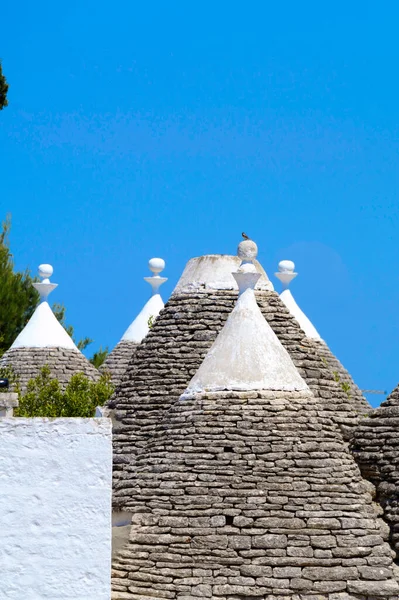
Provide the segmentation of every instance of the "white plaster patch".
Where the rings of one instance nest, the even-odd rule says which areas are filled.
[[[158,315],[160,311],[164,308],[164,304],[160,295],[161,294],[154,294],[144,306],[139,314],[125,332],[121,339],[125,341],[130,341],[140,343],[145,338],[149,331],[149,327],[148,323],[151,316],[155,319]]]
[[[199,257],[193,258],[189,260],[173,292],[178,293],[193,291],[200,288],[220,290],[226,289],[231,290],[237,290],[238,287],[231,272],[237,271],[241,264],[241,260],[238,256],[222,255],[207,255]],[[254,259],[256,269],[261,275],[257,285],[257,289],[262,290],[274,290],[273,285],[269,280],[266,273],[258,261]]]
[[[299,374],[288,353],[282,345],[262,314],[258,306],[252,289],[248,289],[239,296],[235,307],[197,372],[192,379],[186,391],[182,397],[187,397],[199,392],[225,390],[308,390],[308,386]]]
[[[313,339],[320,340],[322,339],[318,332],[309,319],[303,312],[298,305],[295,300],[290,290],[286,288],[280,295],[281,299],[291,314],[297,321],[301,328],[308,338]]]
[[[0,597],[12,600],[110,600],[112,454],[111,424],[109,419],[40,419],[0,418],[0,479],[1,483],[0,506],[0,562],[1,566]]]
[[[72,349],[80,352],[70,337],[54,315],[48,303],[45,301],[39,304],[28,323],[18,336],[10,348],[31,347],[36,347],[40,348],[53,347]]]

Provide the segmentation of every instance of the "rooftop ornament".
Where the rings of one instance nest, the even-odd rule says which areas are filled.
[[[39,275],[43,280],[39,283],[33,283],[33,287],[40,293],[40,302],[47,302],[48,296],[58,285],[50,282],[50,278],[53,273],[53,269],[52,265],[48,264],[41,264],[38,268]]]
[[[275,274],[277,278],[281,281],[284,290],[288,288],[291,281],[299,274],[295,272],[295,265],[293,261],[289,260],[283,260],[279,262],[278,267],[279,271]]]
[[[153,258],[149,260],[148,264],[149,270],[154,274],[150,277],[143,278],[151,285],[152,291],[152,295],[159,294],[159,289],[161,285],[167,281],[167,278],[159,276],[159,273],[163,271],[165,267],[165,261],[160,258]]]

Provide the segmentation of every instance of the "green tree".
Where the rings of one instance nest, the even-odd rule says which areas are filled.
[[[14,411],[14,415],[20,417],[94,417],[96,406],[103,406],[110,398],[114,390],[109,374],[102,374],[98,382],[92,382],[82,373],[74,374],[63,391],[61,387],[59,381],[51,376],[50,368],[46,366],[41,369],[39,374],[28,382],[26,394],[19,394],[19,406]]]
[[[31,284],[38,278],[32,278],[29,271],[18,272],[14,271],[14,264],[9,245],[9,235],[11,227],[11,216],[7,215],[1,226],[0,237],[0,357],[10,347],[17,336],[24,327],[32,315],[39,301],[39,294]],[[74,329],[72,325],[68,325],[65,318],[66,310],[64,306],[56,303],[52,308],[56,317],[70,336],[74,339]],[[101,349],[93,355],[92,359],[94,366],[100,366],[109,351]],[[75,342],[78,348],[82,351],[94,340],[86,337]]]
[[[5,76],[3,74],[1,60],[0,62],[0,110],[9,105],[8,104],[7,95],[9,87],[6,80]]]
[[[14,265],[12,255],[9,248],[9,235],[11,224],[10,216],[7,216],[5,220],[2,224],[0,235],[0,342],[0,356],[10,347],[16,337],[26,324],[36,308],[39,299],[39,295],[32,285],[32,279],[28,270],[21,272],[14,272]]]
[[[103,350],[101,346],[100,346],[99,350],[93,354],[93,356],[89,359],[91,364],[98,369],[103,364],[109,353],[108,347],[107,347]]]

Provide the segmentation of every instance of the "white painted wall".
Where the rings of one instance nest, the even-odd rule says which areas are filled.
[[[110,419],[48,419],[0,418],[0,598],[6,600],[110,600],[112,452],[111,423]]]

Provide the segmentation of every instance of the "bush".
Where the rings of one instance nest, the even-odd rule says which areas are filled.
[[[58,380],[51,377],[50,367],[44,366],[38,376],[28,382],[26,393],[19,395],[19,406],[14,411],[14,415],[18,417],[94,417],[96,406],[103,406],[109,399],[114,391],[109,373],[103,373],[98,382],[92,382],[82,373],[74,374],[63,391]]]

